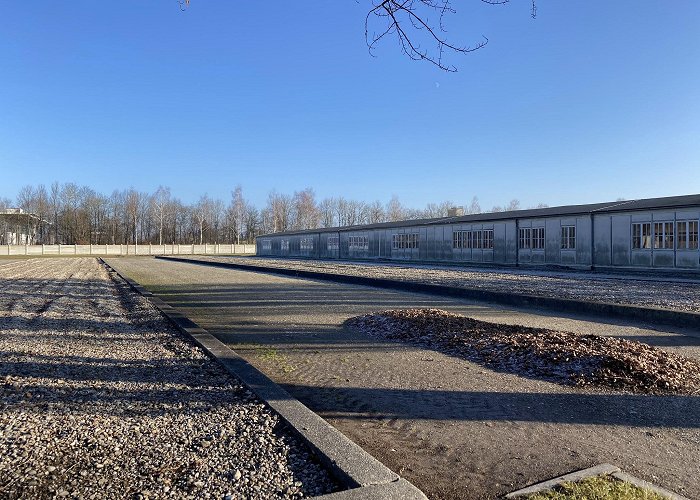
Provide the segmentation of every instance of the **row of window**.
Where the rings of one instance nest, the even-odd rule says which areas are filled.
[[[671,249],[675,248],[680,249],[698,249],[699,235],[699,221],[679,221],[675,222],[645,222],[632,224],[632,249]],[[493,249],[493,229],[483,230],[453,231],[453,249]],[[519,228],[519,248],[541,250],[545,249],[545,228]],[[418,233],[392,235],[392,249],[413,249],[419,247],[419,237]],[[561,226],[561,249],[576,249],[576,226]],[[369,249],[369,236],[349,236],[349,249]],[[300,238],[300,250],[314,250],[314,238]],[[339,236],[328,236],[327,241],[328,250],[339,250]],[[261,241],[262,250],[272,250],[272,241],[267,239]],[[289,239],[281,239],[281,250],[288,251],[290,244]]]
[[[472,230],[468,231],[453,231],[453,248],[459,249],[463,248],[470,249],[493,249],[493,230]]]
[[[698,249],[698,221],[679,221],[675,223],[675,238],[674,235],[674,222],[657,222],[653,223],[653,234],[652,232],[652,222],[632,223],[632,249],[639,249],[673,249],[675,240],[675,248],[680,249]]]
[[[519,228],[519,249],[544,249],[545,239],[545,230],[542,226],[541,228]]]
[[[368,236],[349,236],[349,249],[369,249],[369,240]]]
[[[545,250],[545,227],[537,228],[520,228],[518,244],[520,249],[524,249]],[[576,226],[561,226],[561,234],[560,249],[576,249]]]
[[[419,237],[418,233],[413,233],[409,234],[396,234],[392,235],[392,249],[414,249],[419,247]]]

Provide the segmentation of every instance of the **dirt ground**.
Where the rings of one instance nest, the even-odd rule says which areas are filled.
[[[428,349],[377,339],[341,326],[349,317],[374,311],[407,307],[435,307],[489,321],[585,333],[619,336],[648,343],[700,360],[700,339],[697,332],[669,329],[657,330],[637,324],[502,308],[498,306],[319,281],[296,279],[143,258],[109,260],[111,265],[138,281],[221,339],[360,445],[435,499],[488,499],[555,476],[604,462],[615,464],[630,473],[691,498],[700,498],[700,398],[689,396],[651,396],[601,390],[579,389],[496,371]]]

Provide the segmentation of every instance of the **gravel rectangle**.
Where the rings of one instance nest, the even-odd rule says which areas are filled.
[[[43,498],[66,497],[95,498],[147,498],[152,497],[197,498],[298,498],[328,493],[338,487],[301,442],[289,432],[274,413],[221,367],[173,329],[147,300],[132,292],[124,282],[112,276],[93,258],[32,259],[0,266],[0,498]]]
[[[252,257],[227,257],[187,256],[191,260],[238,263],[269,267],[301,270],[441,285],[480,290],[553,298],[652,307],[681,311],[700,312],[700,279],[656,276],[632,276],[591,272],[506,269],[476,269],[452,266],[438,266],[384,263],[308,260]]]

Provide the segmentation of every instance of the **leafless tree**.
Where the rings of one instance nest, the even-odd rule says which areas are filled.
[[[280,232],[288,230],[291,226],[292,212],[293,207],[292,198],[288,195],[280,194],[273,190],[268,196],[268,201],[267,208],[271,217],[272,232]]]
[[[199,235],[199,243],[200,245],[204,243],[204,233],[205,227],[212,216],[212,208],[213,203],[210,197],[206,194],[199,198],[198,203],[193,208],[193,215],[196,222]]]
[[[520,206],[520,201],[517,199],[512,199],[507,206],[505,210],[508,211],[512,211],[519,210],[521,205]]]
[[[337,199],[333,198],[325,198],[319,203],[318,208],[320,216],[320,223],[321,227],[327,228],[336,226]]]
[[[386,218],[386,215],[383,204],[378,200],[369,205],[368,209],[369,217],[368,223],[375,224],[385,222]]]
[[[403,53],[413,60],[426,61],[445,71],[454,72],[458,69],[444,59],[447,54],[466,54],[482,48],[488,43],[488,38],[483,35],[470,45],[465,45],[448,40],[445,21],[447,17],[458,14],[451,0],[369,0],[370,8],[365,18],[365,38],[370,54],[374,55],[374,50],[380,42],[387,38],[394,38]],[[481,0],[482,3],[493,5],[503,5],[509,3],[509,0]],[[531,0],[530,15],[534,19],[537,13],[536,0]],[[178,0],[179,8],[184,11],[190,5],[190,0]]]
[[[405,210],[403,206],[396,195],[393,195],[386,208],[386,215],[387,221],[392,222],[404,220],[406,219],[406,215]]]
[[[243,228],[245,217],[245,205],[246,203],[244,199],[241,185],[237,185],[232,194],[232,199],[230,207],[230,215],[232,220],[235,237],[237,244],[240,244],[241,235]]]
[[[477,214],[481,213],[481,207],[477,196],[474,196],[470,204],[467,208],[466,213],[469,214]]]
[[[159,186],[157,190],[151,198],[151,211],[158,225],[159,233],[158,245],[163,245],[163,232],[168,214],[171,207],[171,195],[170,188]]]
[[[320,216],[319,211],[316,205],[314,192],[312,188],[307,188],[302,191],[294,193],[293,200],[294,221],[292,225],[292,229],[299,230],[310,229],[318,227],[320,220]]]

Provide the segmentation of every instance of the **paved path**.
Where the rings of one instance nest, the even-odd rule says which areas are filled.
[[[111,265],[146,286],[225,342],[360,445],[434,498],[490,498],[547,478],[603,462],[611,462],[640,477],[690,497],[700,497],[700,397],[646,396],[583,390],[491,371],[478,365],[428,350],[379,340],[342,328],[343,321],[351,316],[377,310],[400,307],[439,307],[486,320],[562,329],[575,332],[620,335],[700,358],[700,338],[620,324],[535,314],[455,300],[362,287],[282,277],[143,258],[109,260]]]

